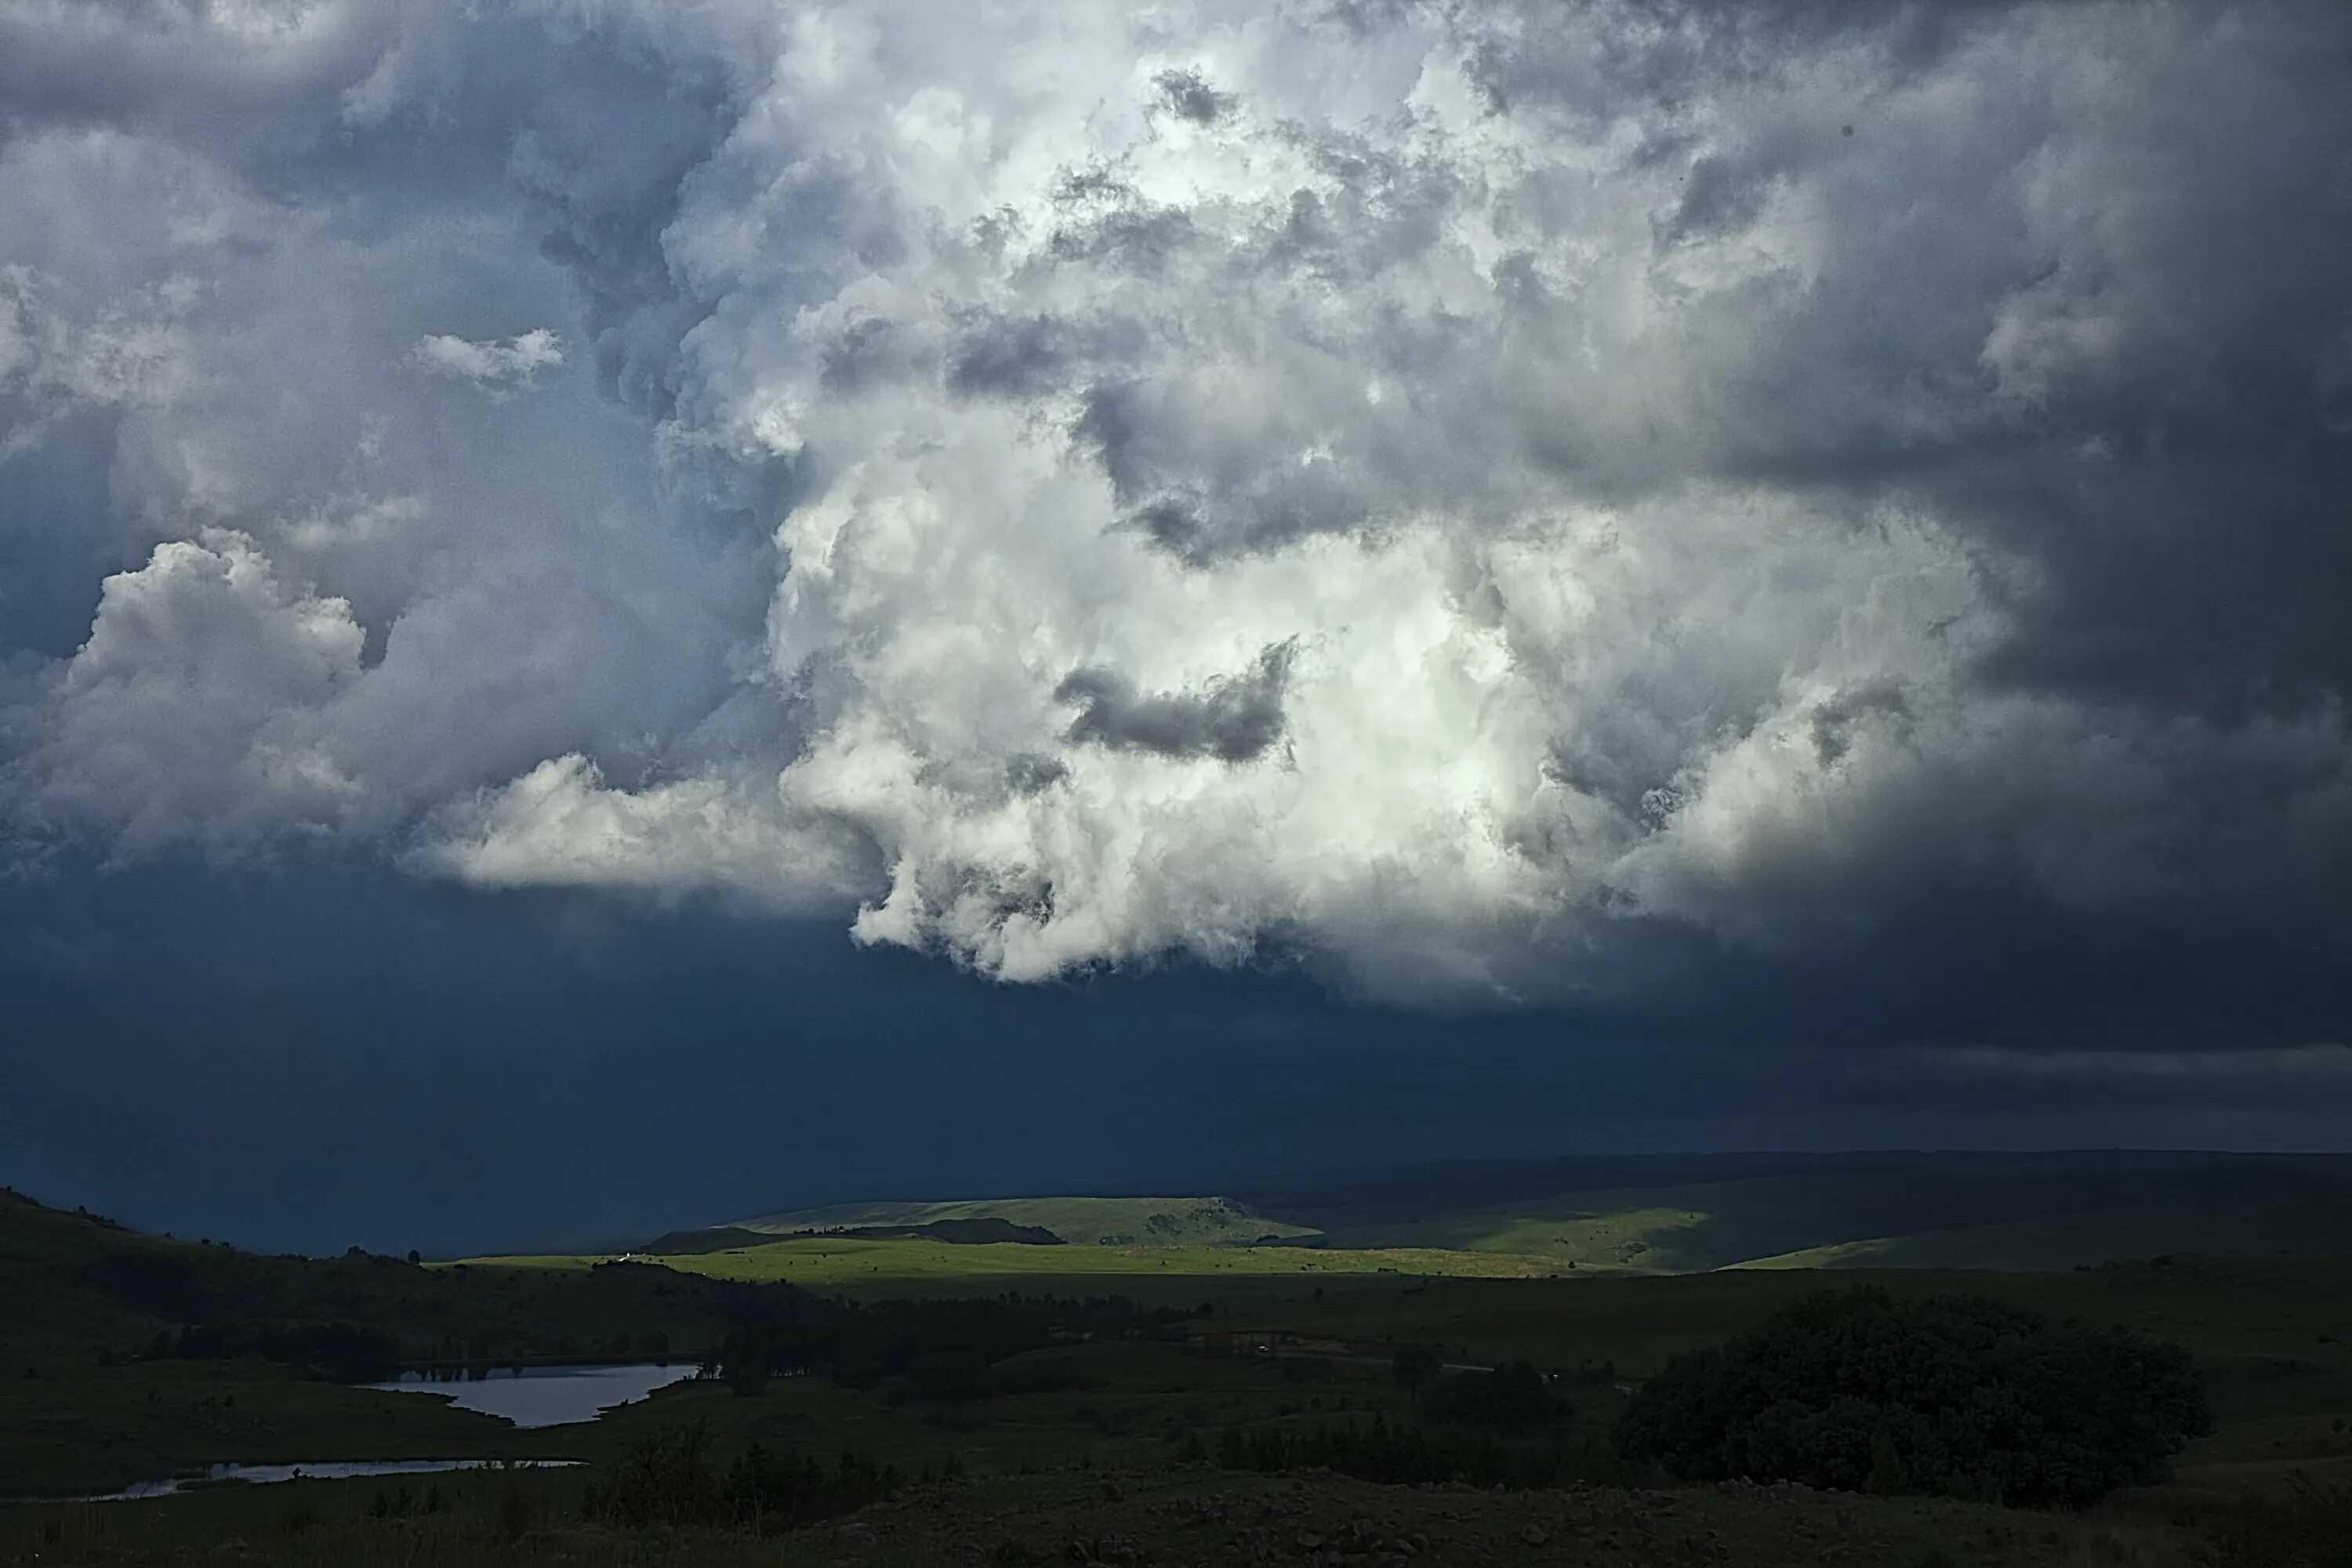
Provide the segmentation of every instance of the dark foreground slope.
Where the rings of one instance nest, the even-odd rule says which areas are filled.
[[[379,1375],[398,1365],[434,1361],[497,1363],[690,1352],[716,1342],[735,1324],[810,1313],[815,1305],[793,1287],[690,1277],[649,1265],[616,1264],[562,1273],[438,1268],[356,1251],[333,1258],[261,1255],[222,1245],[142,1235],[86,1212],[63,1212],[0,1188],[0,1356],[22,1360],[188,1356],[283,1362],[353,1378]]]
[[[1301,1279],[1287,1300],[1227,1304],[1199,1321],[1026,1300],[853,1306],[692,1278],[656,1263],[559,1268],[422,1268],[392,1258],[272,1259],[151,1237],[15,1200],[0,1214],[0,1332],[28,1374],[0,1378],[0,1471],[21,1491],[91,1489],[206,1460],[535,1457],[584,1460],[583,1469],[248,1488],[123,1504],[0,1508],[0,1563],[1588,1563],[2125,1564],[2144,1568],[2292,1568],[2352,1525],[2352,1260],[2309,1256],[2197,1258],[2042,1275],[1874,1271],[1862,1277],[1899,1296],[1969,1289],[2057,1314],[2134,1325],[2189,1347],[2213,1392],[2220,1429],[2182,1455],[2178,1478],[2143,1494],[2117,1494],[2087,1516],[1773,1488],[1669,1486],[1630,1468],[1608,1441],[1631,1391],[1678,1351],[1719,1343],[1799,1295],[1858,1277],[1777,1270],[1457,1280],[1385,1276],[1348,1291]],[[409,1313],[444,1313],[405,1344],[466,1328],[487,1339],[645,1331],[630,1312],[661,1308],[677,1337],[726,1329],[725,1377],[686,1382],[592,1423],[517,1434],[412,1394],[373,1394],[270,1360],[196,1358],[152,1353],[172,1302],[124,1291],[153,1269],[154,1258],[206,1308],[260,1306],[405,1331]],[[1433,1346],[1438,1362],[1534,1362],[1559,1399],[1539,1428],[1506,1437],[1563,1459],[1533,1490],[1380,1485],[1300,1464],[1320,1428],[1423,1434],[1449,1449],[1481,1441],[1397,1375],[1393,1349]],[[617,1519],[592,1500],[675,1433],[699,1427],[721,1473],[759,1451],[887,1468],[882,1500],[792,1530],[758,1517],[720,1529]],[[747,1334],[730,1315],[749,1304],[782,1314]]]

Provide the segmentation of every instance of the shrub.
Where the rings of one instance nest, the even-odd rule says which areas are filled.
[[[1981,1298],[1955,1295],[1899,1303],[1879,1289],[1807,1297],[1727,1345],[1679,1357],[1638,1392],[1618,1426],[1618,1445],[1629,1461],[1656,1463],[1684,1480],[1792,1480],[1836,1489],[1908,1490],[2033,1506],[2084,1507],[2118,1487],[2158,1480],[2170,1454],[2210,1426],[2203,1388],[2185,1351],[2128,1330],[2063,1321]]]
[[[1532,1364],[1523,1361],[1500,1369],[1444,1374],[1423,1384],[1415,1399],[1417,1412],[1424,1421],[1486,1427],[1505,1432],[1523,1432],[1543,1426],[1566,1414],[1566,1405],[1553,1395],[1544,1377]]]

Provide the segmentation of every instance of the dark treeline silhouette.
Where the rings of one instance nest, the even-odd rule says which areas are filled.
[[[850,1387],[884,1387],[901,1398],[943,1402],[1071,1386],[1070,1373],[1049,1364],[1014,1369],[1001,1364],[1052,1345],[1097,1339],[1177,1336],[1190,1312],[1170,1308],[1146,1309],[1120,1296],[1067,1300],[1014,1295],[993,1298],[886,1302],[865,1306],[829,1303],[824,1310],[730,1331],[700,1369],[701,1376],[723,1380],[741,1394],[757,1393],[772,1377],[820,1372]]]
[[[1982,1298],[1957,1295],[1901,1302],[1870,1288],[1808,1297],[1721,1347],[1681,1355],[1639,1391],[1618,1426],[1624,1456],[1687,1480],[1792,1480],[1831,1489],[1927,1493],[2028,1506],[2084,1507],[2120,1487],[2160,1480],[2170,1455],[2210,1426],[2205,1391],[2186,1351],[2130,1330],[2061,1321]]]
[[[1482,1427],[1507,1433],[1525,1433],[1539,1428],[1569,1414],[1568,1403],[1554,1393],[1549,1379],[1526,1361],[1490,1371],[1469,1371],[1444,1373],[1421,1382],[1415,1391],[1415,1411],[1426,1422]]]
[[[898,1468],[845,1450],[830,1466],[805,1449],[772,1450],[755,1443],[721,1470],[711,1457],[712,1436],[707,1426],[699,1423],[655,1431],[591,1482],[583,1509],[590,1519],[629,1528],[719,1526],[761,1530],[790,1529],[854,1511],[900,1489],[910,1479]]]
[[[828,1321],[845,1310],[782,1282],[755,1283],[713,1279],[649,1264],[613,1262],[579,1271],[524,1271],[461,1265],[441,1269],[354,1250],[332,1258],[260,1255],[221,1247],[163,1243],[126,1235],[123,1244],[92,1257],[76,1257],[61,1247],[55,1263],[36,1256],[25,1289],[89,1303],[86,1349],[102,1361],[169,1357],[271,1360],[344,1379],[373,1379],[404,1365],[455,1363],[485,1367],[548,1360],[611,1360],[697,1352],[733,1331]]]
[[[207,1360],[255,1359],[280,1363],[341,1381],[372,1381],[390,1377],[401,1365],[399,1336],[383,1328],[340,1321],[188,1326],[174,1336],[159,1335],[147,1352],[151,1358],[174,1357]]]

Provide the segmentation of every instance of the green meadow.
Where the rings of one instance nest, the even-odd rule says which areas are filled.
[[[1323,1285],[1395,1285],[1409,1277],[1538,1278],[1559,1271],[1561,1265],[1541,1258],[1432,1248],[1326,1249],[1184,1245],[1160,1247],[948,1243],[921,1239],[804,1236],[715,1251],[662,1256],[657,1261],[681,1272],[726,1280],[788,1283],[814,1291],[858,1298],[1026,1294],[1078,1295],[1121,1293],[1154,1304],[1191,1304],[1293,1295]],[[486,1270],[583,1270],[619,1254],[468,1258],[467,1266]]]
[[[874,1226],[916,1226],[947,1220],[993,1218],[1049,1230],[1072,1246],[1150,1247],[1244,1246],[1266,1237],[1307,1237],[1318,1234],[1313,1226],[1269,1217],[1224,1196],[1073,1196],[924,1202],[845,1204],[790,1211],[734,1222],[733,1229],[782,1235]]]

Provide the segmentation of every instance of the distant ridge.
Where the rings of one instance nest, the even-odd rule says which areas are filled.
[[[1018,1225],[999,1216],[940,1219],[915,1225],[840,1226],[797,1233],[866,1240],[909,1239],[939,1241],[954,1245],[1016,1244],[1051,1246],[1065,1245],[1062,1237],[1041,1226]],[[649,1256],[692,1256],[776,1242],[779,1234],[732,1226],[672,1232],[635,1250]]]
[[[1464,1161],[1302,1174],[1240,1183],[1226,1196],[1087,1196],[845,1204],[776,1213],[724,1228],[730,1247],[815,1234],[1013,1239],[986,1230],[951,1237],[923,1227],[982,1221],[1048,1232],[1066,1244],[1129,1248],[1276,1246],[1516,1258],[1530,1268],[1679,1273],[1738,1267],[1947,1267],[2035,1271],[2187,1252],[2352,1251],[2352,1155],[2172,1151],[1878,1151]]]
[[[805,1234],[920,1234],[943,1241],[1057,1241],[1067,1245],[1126,1247],[1245,1246],[1271,1238],[1292,1243],[1317,1236],[1316,1227],[1269,1218],[1246,1205],[1224,1196],[1071,1196],[842,1204],[779,1213],[736,1222],[724,1229],[759,1234],[764,1239]],[[1007,1227],[1009,1232],[940,1234],[935,1226],[968,1227],[977,1221]]]

